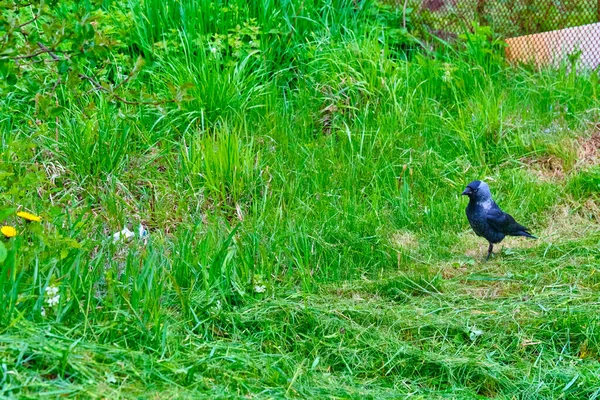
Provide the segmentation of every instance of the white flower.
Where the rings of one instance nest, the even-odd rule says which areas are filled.
[[[48,306],[52,308],[53,307],[59,303],[60,299],[60,295],[56,295],[58,296],[47,298],[46,297],[46,302]]]
[[[46,317],[46,311],[44,307],[41,307],[41,309],[40,313],[42,317]]]
[[[55,296],[57,293],[58,295],[59,288],[55,286],[47,286],[45,289],[46,294],[49,296]]]
[[[257,293],[264,293],[266,291],[266,287],[263,285],[257,285],[254,287],[254,291]]]
[[[46,295],[45,302],[50,308],[51,308],[59,304],[60,299],[59,288],[55,286],[49,286],[45,288]],[[45,315],[45,311],[44,314],[42,315]]]

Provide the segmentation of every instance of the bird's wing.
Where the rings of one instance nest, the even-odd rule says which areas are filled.
[[[486,218],[490,226],[496,230],[505,234],[510,234],[522,231],[526,231],[528,229],[516,222],[514,218],[510,215],[504,212],[497,206],[491,208],[487,212]]]

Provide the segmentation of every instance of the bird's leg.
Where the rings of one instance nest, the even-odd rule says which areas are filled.
[[[486,261],[488,261],[492,253],[493,248],[493,244],[490,242],[489,244],[487,258],[486,256]]]

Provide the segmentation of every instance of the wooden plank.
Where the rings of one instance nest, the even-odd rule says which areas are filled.
[[[508,61],[532,63],[539,67],[548,65],[557,67],[568,55],[573,54],[578,50],[582,52],[579,61],[578,68],[595,69],[600,66],[600,22],[587,25],[506,39],[507,44],[506,53]]]

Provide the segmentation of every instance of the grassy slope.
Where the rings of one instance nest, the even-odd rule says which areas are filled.
[[[598,155],[590,138],[598,121],[597,78],[558,71],[534,73],[504,66],[481,37],[473,37],[461,51],[401,61],[374,20],[365,21],[352,7],[280,9],[271,4],[244,11],[243,7],[205,13],[208,2],[191,3],[183,12],[168,2],[146,2],[132,7],[131,40],[147,59],[145,70],[131,83],[169,98],[168,84],[189,84],[193,100],[177,106],[129,107],[94,93],[75,99],[63,88],[59,100],[67,109],[56,121],[38,121],[33,109],[17,100],[18,94],[1,99],[2,170],[15,175],[4,183],[14,204],[44,215],[45,243],[14,239],[18,280],[4,284],[1,347],[3,396],[68,395],[87,397],[233,397],[382,398],[413,397],[594,398],[599,394],[598,265],[599,256]],[[540,236],[540,241],[506,240],[503,254],[484,264],[485,245],[469,231],[459,193],[474,178],[486,178],[500,205]],[[113,244],[111,234],[129,223],[134,229],[140,221],[149,226],[150,241]],[[239,55],[226,46],[211,52],[206,42],[194,40],[215,32],[229,32],[242,43]],[[61,303],[40,315],[46,285],[60,286]],[[244,22],[264,32],[260,46],[251,45],[252,35],[235,29]],[[165,37],[167,46],[154,44]]]

